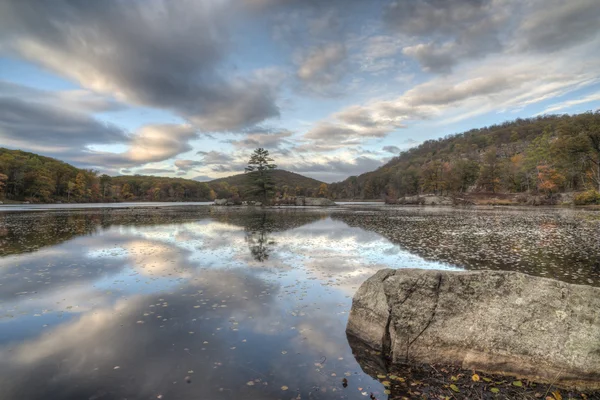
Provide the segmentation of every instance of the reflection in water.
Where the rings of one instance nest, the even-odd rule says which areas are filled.
[[[248,244],[249,249],[254,259],[259,262],[263,262],[267,260],[271,251],[270,247],[276,244],[270,235],[271,231],[267,222],[267,213],[262,213],[262,216],[258,218],[258,223],[246,227],[246,241]]]
[[[242,211],[228,208],[181,208],[174,210],[128,210],[11,214],[0,214],[0,387],[3,399],[88,399],[139,398],[188,399],[279,399],[283,398],[362,399],[372,393],[379,399],[385,399],[384,387],[361,369],[352,354],[344,332],[352,295],[362,281],[382,267],[453,268],[451,264],[429,261],[381,236],[371,224],[379,218],[371,215],[360,224],[355,212],[290,210]],[[399,242],[411,243],[419,233],[405,230]],[[421,239],[424,243],[432,233],[426,230]],[[559,233],[552,244],[566,237]]]

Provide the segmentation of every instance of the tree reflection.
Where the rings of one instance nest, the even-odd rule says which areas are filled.
[[[263,213],[258,216],[254,216],[245,227],[246,233],[245,239],[253,258],[260,263],[265,262],[269,257],[273,249],[272,247],[276,244],[271,235],[272,231],[270,223],[266,213]]]

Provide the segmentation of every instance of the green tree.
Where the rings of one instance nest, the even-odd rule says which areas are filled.
[[[129,199],[133,197],[133,193],[131,191],[131,186],[129,183],[125,183],[122,187],[121,192],[121,197],[124,199]]]
[[[112,178],[106,174],[104,174],[99,177],[100,182],[100,187],[103,199],[104,198],[106,197],[106,193],[110,190]]]
[[[502,171],[501,164],[498,158],[496,148],[492,147],[484,154],[483,161],[480,171],[479,184],[487,190],[492,191],[490,192],[495,193],[501,188],[501,173]]]
[[[72,192],[73,193],[76,187],[76,186],[75,182],[71,181],[70,180],[67,184],[67,201],[70,202],[70,198]]]
[[[255,188],[251,192],[262,196],[265,203],[267,203],[268,195],[273,192],[274,184],[270,172],[277,167],[273,162],[275,161],[269,156],[269,151],[263,148],[257,148],[252,155],[245,170],[252,184]]]
[[[75,193],[76,197],[80,200],[86,196],[87,192],[87,183],[85,175],[83,172],[79,172],[76,177],[75,182],[74,195]]]
[[[3,198],[4,196],[4,189],[8,180],[8,176],[4,174],[0,173],[0,198]]]
[[[319,186],[318,197],[326,197],[328,193],[327,184],[323,183]]]

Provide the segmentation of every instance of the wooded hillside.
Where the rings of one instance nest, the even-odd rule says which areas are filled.
[[[600,186],[600,111],[575,115],[555,115],[517,120],[428,141],[399,155],[379,169],[329,185],[329,196],[336,198],[358,199],[393,198],[424,193],[447,194],[471,191],[521,193],[526,192],[550,196],[559,192],[593,190],[597,191]]]
[[[0,148],[0,200],[42,202],[111,202],[134,201],[208,201],[218,198],[227,198],[236,197],[247,198],[251,183],[246,174],[241,174],[208,182],[200,182],[188,179],[140,175],[118,176],[99,175],[96,171],[77,168],[59,160],[23,151]],[[323,183],[308,177],[282,170],[271,171],[276,192],[282,195],[316,195]]]
[[[19,201],[44,202],[62,201],[67,202],[101,202],[124,201],[206,201],[210,199],[210,188],[207,184],[187,179],[136,175],[111,177],[107,175],[100,175],[94,170],[80,169],[61,161],[29,152],[0,148],[0,199]]]
[[[319,192],[321,185],[326,185],[322,182],[299,174],[283,170],[275,169],[270,172],[274,187],[274,192],[279,193],[280,196],[317,196]],[[218,198],[229,198],[233,194],[238,193],[242,196],[252,190],[251,182],[248,178],[247,174],[240,174],[229,177],[221,178],[206,183],[215,191]]]

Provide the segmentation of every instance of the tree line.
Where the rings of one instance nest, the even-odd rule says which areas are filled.
[[[428,141],[399,155],[377,170],[328,185],[331,198],[359,198],[363,199],[394,198],[427,193],[444,195],[477,191],[493,193],[529,193],[549,197],[562,192],[585,192],[592,202],[600,197],[600,111],[573,115],[553,115],[517,120]]]
[[[112,177],[90,169],[81,169],[61,161],[29,152],[0,148],[0,201],[25,201],[45,203],[54,202],[71,202],[75,203],[143,201],[211,201],[216,198],[235,199],[257,199],[264,200],[265,196],[283,198],[298,196],[326,196],[326,185],[313,179],[289,172],[267,167],[271,172],[266,176],[262,176],[260,170],[209,182],[200,182],[188,179],[140,175]],[[260,174],[259,182],[253,179]]]
[[[105,174],[101,175],[96,171],[88,169],[80,169],[62,161],[28,152],[0,148],[0,199],[19,201],[44,202],[109,202],[132,201],[208,201],[216,195],[207,184],[187,179],[136,175],[111,177]]]

